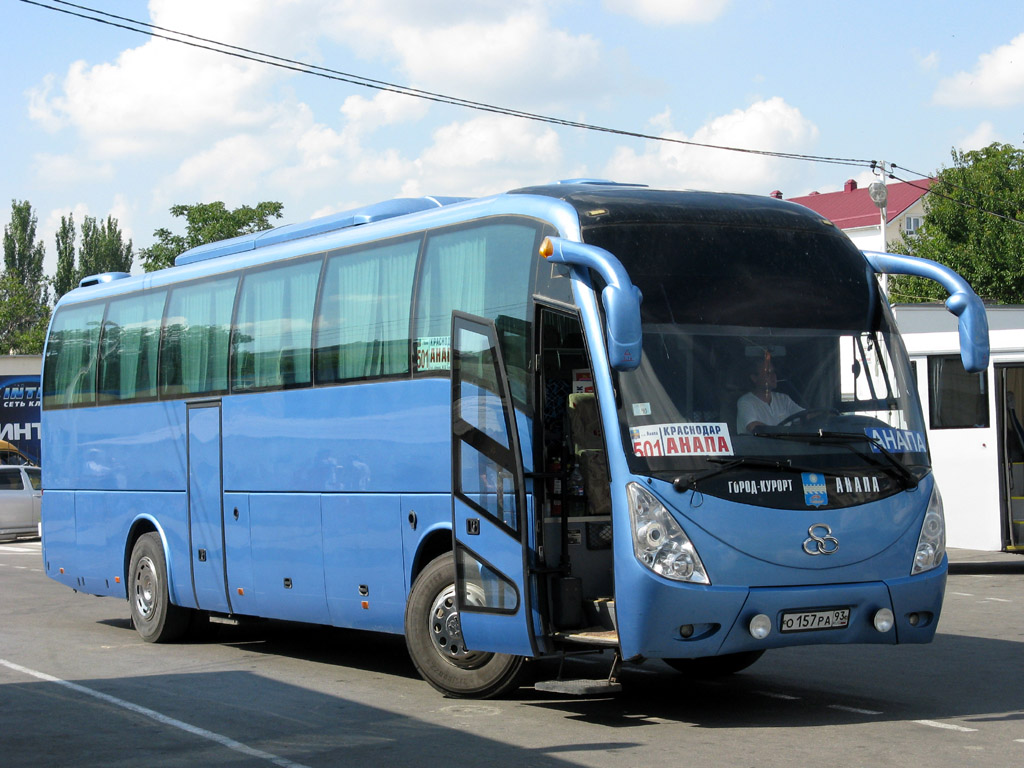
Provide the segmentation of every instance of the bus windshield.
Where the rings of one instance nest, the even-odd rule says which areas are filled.
[[[929,468],[920,406],[907,359],[889,311],[858,251],[831,231],[773,230],[659,224],[607,227],[590,231],[590,241],[617,254],[642,292],[643,356],[638,369],[617,374],[620,428],[632,472],[675,482],[676,488],[781,508],[806,508],[808,504],[835,507],[866,503],[914,486]]]

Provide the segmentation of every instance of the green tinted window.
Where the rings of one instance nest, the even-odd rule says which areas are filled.
[[[409,369],[409,321],[412,287],[420,241],[419,237],[404,242],[379,244],[366,249],[343,251],[331,255],[327,263],[316,331],[316,383],[332,383],[356,379],[407,374]]]
[[[161,320],[166,292],[160,291],[155,293],[145,293],[111,300],[104,322],[100,348],[99,373],[100,377],[99,403],[156,398],[158,350]]]
[[[232,344],[232,391],[239,391],[308,386],[311,382],[311,336],[317,285],[322,262],[320,258],[247,273],[243,280]]]
[[[171,289],[162,335],[159,378],[160,394],[166,397],[221,393],[227,390],[228,358],[231,318],[237,281],[236,276],[185,285]]]
[[[52,322],[44,364],[44,408],[75,406],[94,403],[95,397],[97,355],[101,324],[105,306],[102,302],[83,305],[72,305],[59,308]]]
[[[437,232],[428,236],[416,306],[416,368],[418,372],[449,369],[451,314],[455,309],[496,320],[507,328],[519,327],[528,320],[529,284],[537,256],[538,226],[535,222],[501,219],[458,229]],[[514,351],[511,356],[503,338],[503,349],[510,358],[518,355]]]

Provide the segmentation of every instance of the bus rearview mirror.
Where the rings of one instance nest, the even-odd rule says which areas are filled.
[[[642,330],[640,316],[641,292],[631,281],[624,267],[616,257],[605,249],[556,237],[547,237],[542,244],[540,254],[550,262],[594,269],[607,284],[600,294],[606,321],[606,343],[610,366],[615,370],[626,371],[635,369],[640,363],[642,352]]]

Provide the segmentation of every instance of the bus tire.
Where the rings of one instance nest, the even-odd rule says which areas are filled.
[[[501,695],[518,683],[524,663],[523,656],[467,650],[461,643],[461,632],[455,607],[454,556],[449,552],[430,562],[418,576],[410,592],[405,611],[405,634],[408,651],[419,673],[429,684],[450,698],[489,698]]]
[[[132,623],[139,635],[147,642],[157,643],[170,642],[181,638],[189,627],[191,611],[170,603],[168,590],[166,560],[161,540],[157,533],[149,532],[140,536],[133,547],[128,578],[128,594]]]
[[[677,671],[693,679],[713,679],[727,676],[742,671],[754,663],[764,654],[764,650],[755,650],[708,657],[696,658],[675,659],[665,658],[664,662]]]

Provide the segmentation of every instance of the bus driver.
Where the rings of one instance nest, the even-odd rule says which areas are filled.
[[[763,357],[748,358],[746,369],[751,385],[751,390],[740,397],[737,402],[737,430],[742,433],[751,433],[761,426],[774,426],[803,409],[785,393],[775,391],[777,384],[777,378],[772,361],[771,353],[766,350]]]

